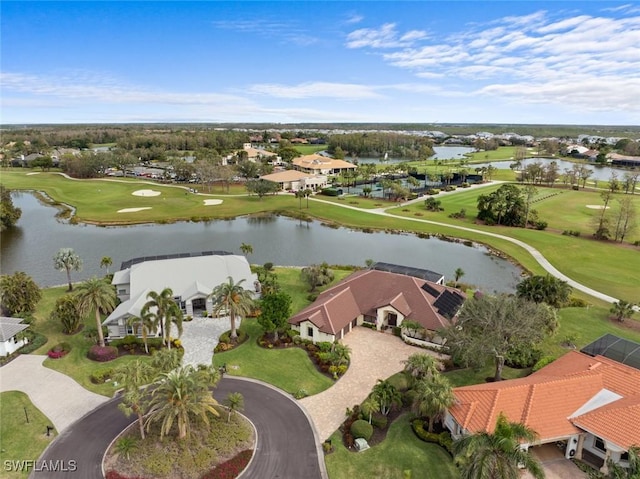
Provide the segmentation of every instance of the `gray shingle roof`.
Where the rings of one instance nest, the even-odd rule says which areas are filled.
[[[20,332],[28,328],[28,324],[22,324],[23,319],[21,318],[0,317],[0,341],[4,342],[10,339]]]

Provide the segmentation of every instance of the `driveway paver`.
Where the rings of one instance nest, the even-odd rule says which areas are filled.
[[[401,362],[405,360],[412,354],[421,353],[436,355],[436,353],[407,345],[399,338],[390,334],[378,332],[364,327],[357,327],[346,335],[342,342],[351,348],[351,364],[346,374],[332,387],[316,395],[304,398],[299,401],[305,408],[313,420],[320,440],[328,439],[331,434],[336,431],[345,418],[345,410],[363,402],[379,379],[385,379],[403,369],[405,365]]]
[[[32,402],[51,422],[60,434],[73,423],[110,399],[106,397],[89,391],[68,376],[43,366],[43,361],[48,357],[41,355],[20,355],[9,363],[0,368],[0,392],[11,391],[21,391],[27,394]]]
[[[543,466],[546,479],[583,479],[588,476],[583,472],[571,461],[565,458],[563,453],[554,444],[545,444],[540,446],[536,446],[531,449],[533,455],[539,459]],[[527,472],[523,472],[522,479],[533,479],[533,476]]]
[[[221,334],[230,329],[230,319],[227,317],[214,318],[198,317],[194,317],[192,321],[187,322],[183,322],[183,333],[180,340],[184,348],[183,364],[190,364],[196,366],[200,364],[210,365],[212,361],[213,352],[218,343],[218,340]],[[172,334],[177,338],[177,331],[174,330]],[[237,327],[240,327],[240,321],[236,320]]]

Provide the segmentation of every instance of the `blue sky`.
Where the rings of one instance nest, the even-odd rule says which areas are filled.
[[[279,1],[197,2],[24,2],[3,0],[0,4],[1,123],[222,122],[382,122],[449,123],[640,124],[640,3],[623,1],[537,2],[514,1],[312,2]]]

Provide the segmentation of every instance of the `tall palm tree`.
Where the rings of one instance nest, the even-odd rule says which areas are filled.
[[[457,288],[458,284],[459,281],[465,274],[464,270],[462,268],[458,267],[454,272],[455,284]]]
[[[155,330],[155,325],[154,316],[152,312],[142,310],[139,316],[131,316],[128,320],[128,324],[132,326],[136,334],[138,333],[138,327],[141,333],[146,353],[149,354],[148,345],[148,335],[151,331]]]
[[[455,400],[451,385],[447,379],[439,374],[437,374],[418,381],[415,388],[417,392],[413,405],[414,411],[421,415],[429,417],[428,426],[428,431],[433,433],[433,427],[436,420],[440,420],[448,408],[452,406]]]
[[[388,381],[379,379],[377,383],[373,388],[372,392],[372,396],[380,405],[380,410],[384,416],[388,415],[394,404],[399,404],[401,401],[401,395],[397,389]]]
[[[98,336],[98,345],[104,348],[105,344],[101,321],[101,312],[110,313],[115,308],[116,302],[116,294],[115,287],[103,280],[93,277],[80,284],[76,289],[76,295],[79,302],[79,306],[83,316],[92,310],[95,312],[96,325]]]
[[[435,357],[424,353],[414,353],[405,360],[403,361],[404,365],[404,371],[410,374],[414,383],[426,378],[434,376],[439,373],[439,362]]]
[[[215,288],[209,296],[213,301],[213,311],[217,314],[223,311],[229,315],[231,330],[230,337],[233,341],[237,338],[236,323],[236,317],[244,318],[253,310],[254,302],[251,291],[246,290],[242,287],[243,279],[235,283],[230,275],[227,283],[222,283]]]
[[[523,450],[520,446],[522,442],[532,443],[538,435],[531,429],[520,423],[510,422],[502,414],[498,417],[494,433],[482,432],[464,437],[453,443],[453,450],[456,464],[460,470],[462,479],[519,479],[521,466],[527,470],[537,479],[543,479],[545,475],[542,466],[530,452]]]
[[[113,380],[123,387],[122,402],[117,406],[128,418],[133,412],[137,418],[141,438],[145,439],[144,418],[149,397],[148,391],[142,387],[151,382],[156,372],[154,368],[146,361],[138,360],[122,364],[115,372]]]
[[[141,316],[149,315],[152,320],[155,327],[159,326],[163,340],[169,349],[171,348],[171,325],[175,323],[180,337],[182,333],[182,311],[173,299],[173,293],[171,288],[165,288],[159,293],[152,291],[147,294],[148,301],[144,305],[141,311]]]
[[[209,388],[209,381],[197,370],[191,364],[167,373],[163,373],[157,386],[153,391],[146,423],[147,431],[152,423],[161,421],[161,438],[170,433],[175,422],[178,432],[178,439],[185,439],[190,433],[193,419],[198,419],[207,425],[209,424],[208,413],[219,416],[219,412],[214,408],[218,405]]]
[[[100,263],[100,268],[101,268],[105,267],[107,275],[109,275],[109,269],[113,262],[111,257],[107,256],[103,256]]]

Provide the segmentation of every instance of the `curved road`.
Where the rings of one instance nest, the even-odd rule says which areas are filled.
[[[221,403],[230,392],[240,392],[244,397],[244,413],[253,423],[257,431],[257,442],[255,454],[242,478],[261,479],[273,478],[286,479],[326,479],[327,475],[319,442],[310,419],[297,402],[284,393],[257,381],[238,378],[224,377],[214,391],[214,396]],[[119,399],[114,398],[87,415],[65,430],[45,451],[38,461],[38,468],[43,470],[31,474],[32,478],[62,478],[103,479],[102,460],[105,451],[114,438],[135,419],[125,417],[117,407]],[[43,461],[49,464],[57,464],[60,471],[44,471]]]

